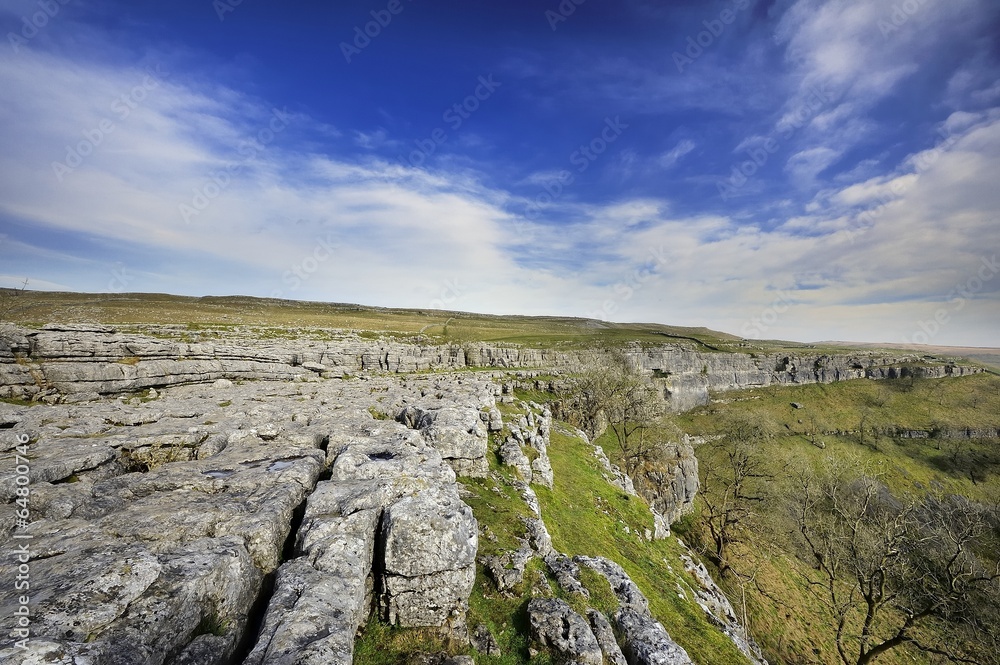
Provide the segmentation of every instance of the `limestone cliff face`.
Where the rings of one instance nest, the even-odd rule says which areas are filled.
[[[145,334],[125,333],[106,326],[60,325],[35,329],[9,329],[0,333],[0,397],[41,398],[54,395],[111,395],[161,387],[228,379],[290,380],[316,373],[330,378],[365,371],[403,373],[471,367],[530,368],[572,372],[578,370],[596,352],[535,349],[500,344],[430,345],[368,338],[342,331],[333,339],[255,339],[253,331],[228,334],[225,340],[179,341],[180,329],[168,326],[144,328]],[[762,355],[700,352],[673,344],[652,349],[634,348],[630,353],[637,365],[655,376],[671,409],[683,411],[708,402],[709,392],[782,384],[822,383],[861,378],[879,379],[924,376],[932,378],[978,372],[979,368],[942,364],[913,364],[915,356],[849,352],[842,355]]]
[[[848,352],[842,355],[812,354],[795,355],[773,354],[756,356],[748,354],[695,352],[685,349],[666,348],[639,352],[632,355],[640,367],[651,372],[663,388],[672,410],[683,411],[709,402],[709,391],[721,391],[781,385],[823,383],[866,378],[879,380],[914,377],[938,378],[982,372],[980,368],[949,364],[927,365],[913,365],[914,356]]]

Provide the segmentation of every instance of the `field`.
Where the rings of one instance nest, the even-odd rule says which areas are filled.
[[[802,471],[822,472],[840,469],[877,476],[898,497],[961,495],[986,505],[1000,504],[1000,443],[999,439],[899,438],[884,433],[896,429],[940,431],[945,428],[1000,428],[1000,376],[984,374],[960,378],[916,381],[853,381],[835,384],[769,388],[717,396],[718,401],[679,416],[680,426],[691,434],[713,436],[728,418],[752,416],[765,420],[778,435],[761,450],[774,476],[769,488],[771,500],[764,514],[764,526],[736,547],[737,569],[754,576],[754,583],[742,586],[731,578],[723,583],[732,599],[746,598],[749,617],[755,634],[771,663],[837,663],[829,614],[811,592],[804,575],[809,569],[797,547],[790,507],[795,498],[797,475]],[[879,659],[880,663],[943,663],[911,649],[890,653]],[[697,515],[686,518],[677,528],[690,542],[697,543],[704,537]],[[708,471],[703,454],[701,473]]]

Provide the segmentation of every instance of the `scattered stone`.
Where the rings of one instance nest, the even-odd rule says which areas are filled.
[[[478,624],[471,633],[470,638],[471,646],[478,652],[484,655],[497,657],[502,655],[499,645],[493,635],[485,625]]]

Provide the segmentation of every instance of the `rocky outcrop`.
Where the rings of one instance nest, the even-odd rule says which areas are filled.
[[[685,570],[694,580],[697,586],[690,587],[695,601],[707,615],[726,635],[749,660],[756,665],[768,665],[759,648],[740,623],[728,598],[711,577],[704,564],[696,561],[683,543],[679,541],[683,549],[681,556]]]
[[[31,580],[31,640],[27,652],[6,637],[0,643],[1,662],[38,662],[251,664],[352,662],[355,636],[373,609],[398,625],[434,627],[464,639],[466,610],[474,578],[478,528],[470,509],[460,500],[455,471],[423,432],[371,416],[381,408],[391,412],[408,404],[462,411],[465,424],[493,405],[493,387],[488,378],[441,376],[405,380],[383,379],[215,384],[168,388],[150,402],[105,399],[83,404],[23,407],[0,404],[4,446],[28,445],[30,468],[30,517],[23,519],[12,494],[0,509],[0,528],[27,545]],[[17,636],[16,596],[0,591],[0,628],[6,636]],[[17,575],[18,560],[0,560],[0,574]],[[4,477],[4,488],[17,487],[14,477]]]
[[[654,513],[661,518],[664,524],[670,525],[694,510],[694,499],[699,487],[698,462],[692,446],[686,442],[664,444],[661,457],[637,470],[632,480],[636,490],[647,502]]]
[[[367,338],[344,330],[331,337],[329,331],[287,330],[288,339],[262,340],[254,330],[192,331],[182,326],[143,326],[140,332],[123,332],[113,327],[86,325],[53,325],[37,330],[9,327],[0,332],[0,397],[38,398],[133,393],[151,388],[228,379],[293,380],[315,375],[334,377],[370,371],[399,373],[479,367],[512,368],[542,368],[557,372],[573,371],[594,356],[594,351],[569,351],[525,348],[514,345],[475,343],[455,346]],[[837,356],[804,353],[800,355],[705,352],[677,343],[649,349],[634,347],[628,354],[657,380],[670,407],[678,412],[708,402],[709,392],[780,384],[823,383],[860,378],[890,378],[959,376],[979,372],[980,368],[930,360],[913,355],[847,352]],[[545,380],[542,389],[558,390],[568,382]]]
[[[664,627],[652,617],[647,599],[623,569],[617,564],[601,557],[589,557],[577,556],[574,560],[593,569],[607,579],[620,604],[613,618],[616,626],[624,639],[624,655],[630,665],[694,665],[684,649],[674,642]]]
[[[386,510],[383,518],[381,538],[384,549],[383,580],[384,603],[387,622],[405,627],[450,625],[463,628],[468,601],[475,579],[475,560],[478,543],[478,526],[470,508],[460,501],[453,487],[450,492],[432,488],[401,499]]]
[[[515,468],[519,476],[526,482],[538,484],[551,489],[554,480],[552,468],[547,452],[552,424],[552,415],[550,410],[534,403],[525,403],[527,412],[508,424],[510,433],[496,451],[502,464]]]
[[[555,598],[537,598],[530,601],[527,608],[532,639],[541,645],[550,649],[556,654],[558,662],[579,663],[583,665],[603,665],[603,653],[600,645],[590,628],[588,621],[575,612],[566,602]]]
[[[618,643],[613,630],[607,618],[604,614],[592,608],[587,612],[593,634],[597,640],[606,661],[611,665],[627,665],[627,661]]]
[[[487,427],[480,416],[481,410],[476,406],[447,406],[432,408],[410,405],[402,409],[395,418],[411,428],[420,430],[427,442],[447,460],[459,474],[476,477],[484,477],[489,467],[485,459],[487,447]]]

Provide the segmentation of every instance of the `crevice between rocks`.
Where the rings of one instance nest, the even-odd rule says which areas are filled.
[[[275,590],[275,581],[277,572],[276,570],[263,577],[259,593],[248,611],[246,626],[243,635],[237,644],[232,657],[225,665],[241,665],[247,658],[257,644],[263,626],[267,611]]]

